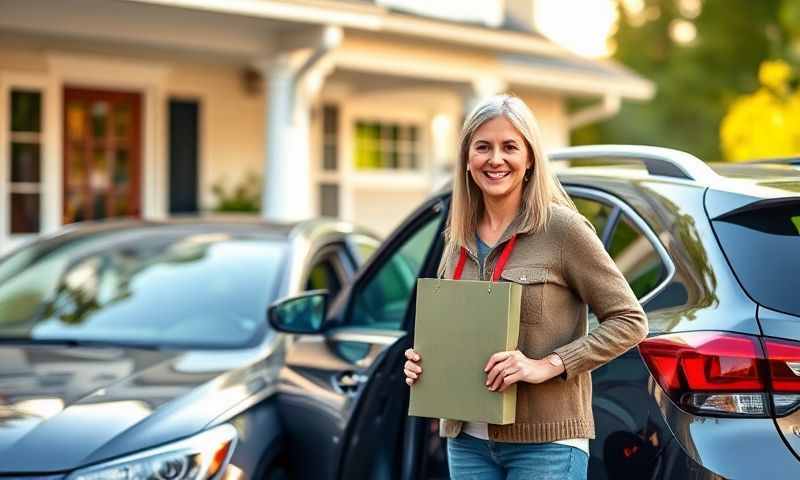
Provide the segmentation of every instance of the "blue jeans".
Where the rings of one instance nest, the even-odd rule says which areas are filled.
[[[448,462],[451,480],[526,480],[530,479],[541,480],[583,480],[587,479],[588,455],[582,450],[568,445],[553,443],[511,443],[480,439],[462,432],[455,438],[448,438],[447,445]]]

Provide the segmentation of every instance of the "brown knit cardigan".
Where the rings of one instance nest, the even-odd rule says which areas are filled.
[[[505,243],[514,233],[518,234],[515,247],[502,274],[504,280],[523,284],[520,331],[518,349],[529,358],[540,359],[554,352],[562,358],[566,370],[563,374],[540,384],[518,382],[515,423],[508,425],[488,425],[489,437],[494,440],[508,442],[547,442],[571,438],[595,438],[592,410],[592,382],[590,372],[629,350],[645,338],[648,332],[647,317],[625,278],[605,249],[590,222],[579,213],[567,207],[551,203],[551,215],[544,231],[534,234],[520,231],[521,215],[513,221],[486,256],[483,280],[487,280]],[[461,279],[480,279],[476,253],[477,247],[473,239],[466,247],[468,251],[468,257]],[[455,437],[460,433],[463,421],[441,419],[440,436]],[[439,278],[452,278],[458,255],[457,249],[450,259],[442,257],[439,268]],[[588,333],[587,305],[591,307],[601,324]]]

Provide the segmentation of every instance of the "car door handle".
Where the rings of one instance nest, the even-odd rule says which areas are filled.
[[[368,376],[355,372],[344,372],[339,375],[337,381],[337,385],[342,392],[349,393],[353,393],[358,390],[358,388],[368,380]]]

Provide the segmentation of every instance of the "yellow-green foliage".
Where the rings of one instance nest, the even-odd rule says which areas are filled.
[[[721,147],[726,159],[732,161],[796,155],[800,154],[800,90],[792,86],[791,81],[794,74],[791,67],[782,60],[763,61],[759,69],[759,89],[754,93],[740,97],[731,106],[722,120],[720,129]]]

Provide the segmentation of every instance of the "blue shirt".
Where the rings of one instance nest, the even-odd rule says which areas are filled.
[[[483,242],[476,232],[477,252],[478,259],[479,265],[480,278],[483,278],[483,274],[482,270],[483,268],[484,260],[489,251],[492,247]]]

